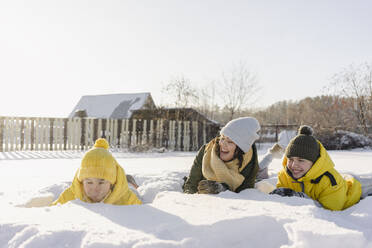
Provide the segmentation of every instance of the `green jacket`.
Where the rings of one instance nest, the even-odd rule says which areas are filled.
[[[183,185],[183,189],[184,193],[197,193],[197,188],[198,184],[201,180],[205,180],[205,179],[202,173],[202,162],[205,150],[206,145],[203,145],[200,149],[193,163],[189,176]],[[259,167],[258,166],[258,161],[257,150],[255,144],[252,145],[253,153],[252,158],[248,164],[241,172],[241,173],[245,178],[243,182],[235,191],[237,193],[245,189],[254,187],[256,176],[258,172]]]

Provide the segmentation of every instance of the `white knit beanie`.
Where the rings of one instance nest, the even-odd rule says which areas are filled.
[[[220,133],[228,137],[244,152],[248,152],[253,144],[259,137],[257,133],[260,129],[260,125],[256,118],[250,117],[242,117],[230,121],[221,129]]]

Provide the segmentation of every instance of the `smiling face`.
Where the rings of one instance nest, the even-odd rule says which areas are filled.
[[[219,143],[220,149],[220,159],[225,162],[232,160],[234,156],[235,151],[237,146],[229,137],[222,135],[221,135]]]
[[[309,171],[313,164],[313,162],[309,161],[309,160],[298,157],[292,157],[287,159],[287,167],[291,172],[294,178],[297,179],[301,178],[302,177]]]
[[[106,196],[110,190],[111,186],[110,182],[104,179],[96,178],[87,178],[83,180],[83,184],[84,192],[93,202],[101,202]]]

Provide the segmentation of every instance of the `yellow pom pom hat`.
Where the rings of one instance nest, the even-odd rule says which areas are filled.
[[[111,184],[115,184],[117,175],[116,161],[110,152],[108,151],[109,145],[106,139],[100,138],[96,140],[93,148],[86,152],[82,160],[80,168],[78,174],[78,179],[81,183],[85,178],[98,178],[108,180]]]

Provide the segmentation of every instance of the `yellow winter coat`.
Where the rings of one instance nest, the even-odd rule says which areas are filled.
[[[141,202],[135,194],[129,189],[125,173],[123,169],[120,165],[116,163],[117,172],[117,176],[116,181],[110,194],[105,198],[103,202],[108,204],[119,205],[130,205],[141,204]],[[63,192],[56,201],[53,202],[52,205],[57,205],[58,203],[63,204],[69,201],[77,199],[87,202],[86,198],[84,195],[83,184],[77,179],[78,171],[73,180],[72,185]]]
[[[343,210],[355,204],[360,200],[361,194],[361,183],[352,177],[346,179],[334,169],[334,164],[325,148],[318,141],[320,148],[320,156],[307,173],[302,177],[296,180],[289,175],[286,168],[287,160],[285,156],[282,163],[284,168],[279,173],[277,187],[290,188],[298,192],[303,192],[313,199],[317,201],[325,208],[331,210]]]

